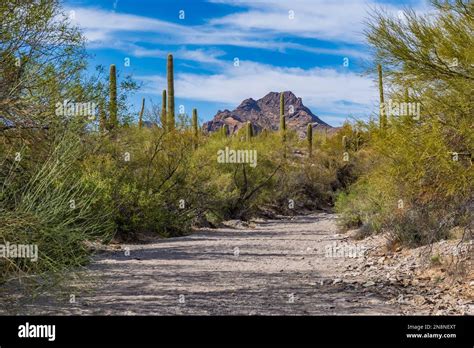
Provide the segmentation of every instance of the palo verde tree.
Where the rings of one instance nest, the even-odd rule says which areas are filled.
[[[84,99],[84,89],[80,86],[82,73],[86,65],[85,61],[86,55],[84,47],[84,39],[78,28],[70,25],[68,16],[63,11],[58,0],[26,1],[5,0],[0,3],[0,19],[1,24],[0,35],[0,129],[47,128],[64,121],[63,114],[55,112],[57,103],[62,103],[67,99],[71,100]]]
[[[474,3],[462,0],[444,1],[432,0],[431,4],[434,15],[420,15],[410,8],[405,11],[403,20],[378,10],[373,12],[368,23],[366,34],[368,41],[374,48],[377,71],[383,65],[385,93],[382,101],[390,100],[396,108],[385,110],[390,118],[390,127],[385,128],[383,136],[379,136],[375,130],[371,137],[370,144],[373,162],[368,173],[354,187],[352,206],[364,210],[358,212],[359,216],[367,218],[379,226],[388,225],[398,240],[414,244],[428,243],[447,236],[453,227],[467,228],[473,223],[471,212],[474,194],[472,179],[474,175],[471,159],[474,147],[474,130],[472,126],[474,73],[473,57],[474,38],[473,31]]]

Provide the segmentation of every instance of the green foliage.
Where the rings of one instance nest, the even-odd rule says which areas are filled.
[[[19,161],[14,161],[15,153],[9,152],[4,154],[1,159],[2,163],[0,201],[0,213],[2,220],[0,227],[0,238],[3,244],[7,242],[11,244],[34,245],[38,246],[38,260],[34,262],[29,259],[13,258],[8,257],[0,261],[0,282],[35,273],[43,275],[50,280],[51,276],[60,278],[65,268],[84,264],[88,259],[89,251],[85,242],[91,240],[108,241],[112,235],[113,227],[110,217],[111,212],[107,206],[97,207],[98,199],[102,193],[100,187],[84,183],[78,164],[84,153],[80,138],[71,131],[59,135],[46,149],[47,155],[44,159],[36,157],[25,148],[22,154],[24,158]]]
[[[83,170],[87,179],[95,185],[103,188],[103,193],[101,205],[109,207],[113,210],[113,219],[115,223],[118,237],[125,239],[133,239],[143,233],[157,233],[164,236],[178,235],[188,231],[192,220],[191,214],[196,207],[193,198],[191,185],[196,183],[188,177],[189,171],[188,162],[192,153],[193,138],[191,133],[181,134],[173,132],[166,133],[156,127],[142,129],[132,128],[125,129],[117,133],[113,139],[106,138],[99,140],[102,144],[96,152],[90,154],[84,161]]]
[[[76,27],[69,25],[69,20],[65,15],[58,0],[46,0],[37,2],[27,1],[5,0],[0,3],[0,17],[1,21],[0,40],[0,130],[14,128],[26,128],[51,126],[61,121],[55,113],[56,103],[61,102],[66,99],[73,100],[81,99],[86,100],[87,91],[83,88],[81,74],[86,66],[86,53],[84,47],[84,38]]]
[[[379,122],[380,126],[382,129],[386,127],[387,123],[387,116],[385,110],[383,106],[385,102],[384,101],[383,79],[382,72],[382,68],[381,64],[377,64],[378,77],[379,97],[380,109],[379,118]]]
[[[385,67],[385,78],[390,84],[390,99],[395,102],[417,103],[421,110],[420,115],[391,116],[383,133],[367,123],[367,138],[371,140],[366,144],[372,156],[366,173],[352,186],[349,195],[340,194],[336,207],[348,224],[352,221],[359,221],[390,231],[395,241],[411,245],[427,244],[448,237],[451,229],[455,227],[468,231],[472,225],[472,211],[474,192],[472,181],[474,175],[471,158],[474,145],[472,90],[474,71],[472,64],[472,48],[474,41],[472,34],[473,3],[433,1],[437,15],[429,18],[420,16],[410,9],[405,12],[406,20],[402,21],[379,12],[375,13],[369,25],[368,40],[375,47],[378,62]]]

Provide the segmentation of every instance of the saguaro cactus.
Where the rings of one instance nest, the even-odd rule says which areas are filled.
[[[139,119],[138,126],[140,130],[143,126],[143,116],[145,105],[145,98],[142,98],[142,104],[141,109],[139,115]]]
[[[284,93],[280,93],[280,131],[284,136],[284,134],[286,131],[286,125],[284,113]]]
[[[167,115],[166,117],[167,111],[167,94],[166,90],[163,90],[162,93],[162,98],[161,117],[161,121],[162,129],[165,130],[166,130],[167,122]]]
[[[310,158],[312,156],[313,140],[313,129],[311,124],[308,124],[307,127],[307,134],[308,148],[308,152]]]
[[[344,151],[347,151],[348,149],[348,140],[346,135],[345,134],[342,138],[342,144]]]
[[[118,127],[117,108],[117,90],[116,71],[116,67],[113,63],[111,66],[110,64],[109,81],[109,128],[112,129]]]
[[[223,124],[221,128],[220,129],[220,133],[222,138],[226,138],[227,136],[227,128],[228,128],[226,124]]]
[[[169,131],[174,130],[175,126],[175,108],[174,91],[173,58],[172,54],[168,54],[167,61],[167,88],[168,98],[167,127]]]
[[[383,80],[382,71],[382,67],[379,63],[377,67],[378,71],[378,79],[379,87],[380,107],[380,116],[379,114],[380,122],[380,126],[381,128],[385,128],[387,123],[387,117],[384,102]]]
[[[251,122],[249,120],[246,125],[246,140],[249,141],[250,141],[253,136],[253,127]]]
[[[197,149],[198,145],[198,119],[197,110],[198,109],[194,108],[192,114],[192,120],[193,138],[193,145],[194,149]]]

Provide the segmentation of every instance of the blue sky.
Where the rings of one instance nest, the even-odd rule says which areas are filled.
[[[257,99],[272,91],[292,90],[316,114],[331,125],[338,126],[351,116],[366,119],[377,110],[377,91],[373,76],[364,73],[371,62],[370,51],[364,41],[364,20],[371,8],[381,7],[397,16],[408,6],[420,12],[426,12],[426,3],[421,0],[384,1],[376,0],[179,0],[73,0],[65,2],[65,7],[73,21],[82,28],[87,40],[87,48],[91,56],[90,66],[116,64],[121,76],[130,74],[144,86],[130,100],[137,107],[142,97],[159,105],[162,90],[166,88],[166,54],[173,53],[175,60],[175,85],[176,107],[182,106],[189,115],[193,107],[198,108],[200,122],[212,119],[217,110],[233,109],[243,100],[250,97]]]

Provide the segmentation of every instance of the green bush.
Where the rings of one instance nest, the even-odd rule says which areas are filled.
[[[11,278],[22,277],[32,274],[41,274],[47,276],[60,276],[67,267],[83,265],[88,260],[89,252],[86,241],[93,240],[108,241],[112,235],[113,227],[110,218],[110,212],[105,206],[98,210],[94,208],[100,195],[100,188],[84,185],[81,181],[81,175],[77,165],[79,159],[82,154],[80,138],[69,132],[53,142],[47,157],[42,161],[24,158],[19,161],[11,161],[12,157],[7,155],[3,160],[2,182],[0,198],[0,213],[2,220],[0,227],[0,243],[5,244],[37,245],[38,251],[38,261],[32,261],[26,258],[2,258],[0,264],[0,281],[6,281]]]

